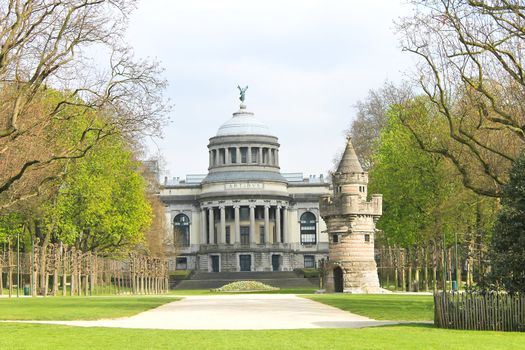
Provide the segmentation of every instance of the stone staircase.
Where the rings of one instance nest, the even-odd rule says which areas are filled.
[[[219,272],[215,273],[201,272],[197,272],[192,275],[190,279],[181,281],[176,285],[174,289],[179,290],[184,290],[207,289],[218,288],[231,282],[245,280],[255,280],[275,287],[284,288],[319,288],[319,278],[305,278],[291,271],[280,271],[278,272]]]

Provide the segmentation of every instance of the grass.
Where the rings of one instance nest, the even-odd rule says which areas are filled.
[[[418,349],[474,349],[478,350],[491,349],[525,349],[525,333],[515,333],[443,330],[423,325],[412,325],[394,326],[359,329],[323,329],[248,331],[183,331],[99,328],[86,328],[51,325],[21,324],[6,323],[0,325],[0,349],[7,349],[87,349],[91,350],[102,349],[124,349],[129,350],[142,349],[273,349],[402,349],[407,350]]]
[[[178,300],[178,298],[162,297],[121,297],[60,297],[38,298],[0,298],[0,320],[88,320],[123,317],[129,316],[154,308],[172,301]]]
[[[306,298],[332,306],[347,311],[364,316],[379,320],[395,320],[418,321],[428,321],[433,320],[433,301],[432,296],[426,295],[406,295],[384,294],[379,295],[375,294],[319,294],[315,295],[303,296]]]

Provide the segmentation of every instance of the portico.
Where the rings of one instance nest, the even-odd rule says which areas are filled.
[[[304,179],[301,173],[284,174],[280,172],[280,145],[276,136],[248,110],[242,103],[233,117],[220,126],[215,136],[210,138],[208,146],[208,171],[206,175],[192,175],[187,177],[188,181],[170,185],[167,181],[161,192],[161,198],[166,205],[168,220],[173,226],[174,240],[179,248],[176,259],[176,267],[208,272],[259,271],[289,271],[296,268],[315,267],[318,260],[325,258],[328,251],[328,240],[323,231],[325,226],[319,215],[319,199],[321,195],[329,193],[329,184],[324,181],[323,176]]]

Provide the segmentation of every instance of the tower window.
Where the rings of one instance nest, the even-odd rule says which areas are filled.
[[[370,235],[369,234],[365,234],[364,237],[365,242],[370,242]]]
[[[334,243],[338,243],[338,234],[337,236],[336,234],[332,236],[332,242]]]

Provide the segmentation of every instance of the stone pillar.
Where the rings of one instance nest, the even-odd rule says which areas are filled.
[[[254,243],[255,241],[255,208],[256,206],[252,204],[252,205],[249,206],[250,210],[250,243]]]
[[[240,206],[238,205],[234,205],[234,210],[235,230],[235,234],[234,243],[239,243],[240,245],[240,212],[239,214]]]
[[[278,166],[279,166],[279,151],[277,148],[275,151],[275,165]]]
[[[201,234],[200,243],[203,244],[207,244],[207,239],[206,220],[206,208],[202,207],[201,210]]]
[[[216,243],[214,238],[215,234],[214,219],[214,208],[212,207],[210,207],[208,212],[209,216],[209,233],[208,231],[209,236],[209,240],[210,244],[214,244]]]
[[[251,147],[248,147],[247,150],[247,163],[250,164],[252,163],[252,160]]]
[[[283,224],[282,228],[283,232],[283,243],[289,243],[290,241],[289,232],[288,221],[289,217],[288,216],[289,214],[288,209],[287,207],[283,207]]]
[[[259,159],[258,163],[261,164],[263,163],[263,148],[261,147],[259,147],[259,152],[258,157],[259,155]]]
[[[264,221],[265,229],[264,234],[265,232],[265,243],[270,243],[270,236],[269,217],[269,213],[270,205],[265,205],[264,208]]]
[[[240,164],[242,163],[241,160],[241,156],[240,147],[236,147],[235,149],[236,153],[236,164]]]
[[[220,206],[220,235],[218,244],[219,243],[226,243],[226,232],[225,213],[225,208],[222,204],[222,206]]]
[[[213,167],[214,163],[213,165],[213,152],[211,149],[209,152],[209,166],[210,168]]]
[[[278,243],[282,243],[281,236],[281,206],[277,206],[276,209],[275,222],[276,220],[276,235],[277,241]]]
[[[231,164],[231,159],[229,155],[229,149],[227,146],[225,149],[225,164],[227,164],[227,165]]]

